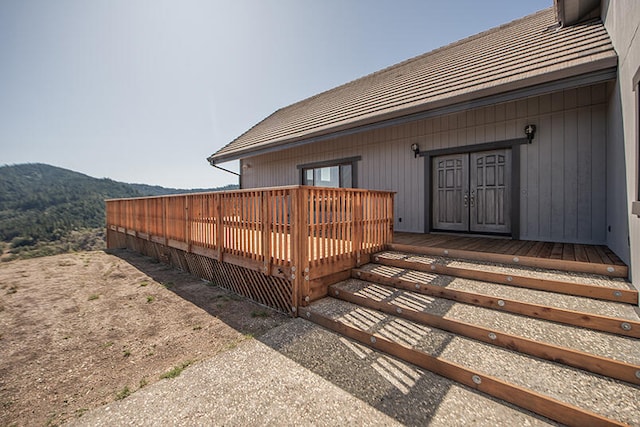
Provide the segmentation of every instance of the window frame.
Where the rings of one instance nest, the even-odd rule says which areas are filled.
[[[362,159],[360,155],[353,157],[338,159],[316,162],[297,165],[297,169],[299,170],[299,181],[301,185],[305,185],[305,175],[308,170],[312,170],[333,167],[338,167],[339,173],[339,188],[358,188],[357,177],[357,163]],[[347,165],[351,167],[351,187],[344,187],[344,178],[342,172],[342,166],[347,166]],[[315,178],[313,186],[315,186]]]

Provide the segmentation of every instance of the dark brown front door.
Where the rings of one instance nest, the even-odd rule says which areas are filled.
[[[440,230],[487,233],[511,233],[511,199],[510,195],[511,155],[510,148],[480,152],[458,154],[435,157],[432,164],[433,178],[433,229]]]

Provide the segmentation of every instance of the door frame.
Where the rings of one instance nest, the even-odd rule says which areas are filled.
[[[424,165],[424,193],[425,207],[424,211],[425,219],[424,233],[431,233],[433,229],[432,219],[433,199],[432,189],[433,185],[432,162],[433,157],[452,154],[459,154],[493,150],[498,149],[511,148],[511,234],[497,233],[480,233],[485,234],[507,235],[515,239],[520,239],[520,146],[528,143],[527,137],[514,139],[471,145],[424,151],[419,152],[419,156],[423,157]],[[476,232],[466,232],[466,234],[479,234]],[[465,232],[457,231],[457,233],[465,234]]]

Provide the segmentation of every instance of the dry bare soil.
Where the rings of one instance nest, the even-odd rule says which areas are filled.
[[[147,385],[160,380],[163,374],[178,374],[181,368],[196,363],[235,346],[241,341],[261,334],[287,321],[286,317],[151,259],[127,251],[105,252],[95,251],[0,263],[0,425],[56,425],[83,414],[90,409],[126,396]]]

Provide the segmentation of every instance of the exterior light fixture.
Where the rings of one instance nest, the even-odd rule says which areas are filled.
[[[414,158],[417,158],[420,152],[419,146],[417,143],[413,143],[411,146],[411,149],[414,154]]]
[[[524,132],[527,138],[529,144],[531,144],[534,138],[536,130],[536,126],[532,124],[525,126]]]

